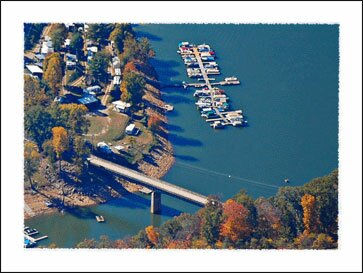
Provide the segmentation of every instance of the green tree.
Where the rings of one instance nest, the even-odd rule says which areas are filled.
[[[24,145],[24,171],[25,177],[29,182],[32,189],[35,187],[33,187],[32,178],[34,174],[35,174],[39,167],[40,157],[41,159],[38,149],[37,145],[35,143],[28,141],[26,141]]]
[[[61,90],[63,73],[63,61],[59,53],[52,53],[45,58],[44,63],[44,73],[43,78],[45,82],[48,86],[52,92],[54,96],[57,96]]]
[[[143,77],[142,76],[131,71],[132,72],[124,73],[123,78],[123,80],[121,84],[121,91],[128,95],[121,95],[121,99],[128,102],[128,101],[132,102],[132,104],[136,105],[136,104],[141,102],[142,97],[144,94],[145,81]]]
[[[89,27],[87,31],[87,38],[97,42],[102,42],[108,38],[114,27],[114,24],[94,23],[96,24],[89,24]]]
[[[205,207],[201,210],[200,214],[201,222],[201,228],[200,230],[201,234],[201,238],[205,240],[208,244],[212,246],[216,243],[219,238],[220,227],[222,223],[222,219],[223,209],[222,205],[219,201],[214,198],[210,198],[208,202]]]
[[[69,46],[72,53],[76,54],[78,60],[83,60],[84,58],[84,51],[83,53],[84,41],[82,36],[79,32],[75,32],[77,33],[74,33],[70,42],[70,44]]]
[[[51,129],[55,126],[55,122],[50,113],[44,108],[39,105],[34,105],[25,111],[24,120],[25,136],[30,138],[34,140],[38,147],[42,147],[43,142],[51,137],[52,134]]]
[[[61,48],[64,43],[67,36],[67,31],[65,27],[65,25],[64,28],[62,27],[59,27],[54,30],[51,34],[51,36],[53,47],[55,51],[60,51]],[[60,26],[64,25],[63,24],[60,24]]]
[[[47,24],[41,23],[24,23],[24,46],[25,50],[30,50],[34,48],[35,44],[37,44],[38,43],[41,36],[43,30],[46,25]]]
[[[108,73],[109,58],[110,58],[109,54],[105,51],[100,51],[96,53],[92,59],[89,64],[89,70],[90,76],[94,79],[92,80],[98,81],[103,83],[107,83],[108,79]]]
[[[240,190],[240,191],[233,199],[238,203],[243,205],[249,212],[248,217],[248,221],[250,225],[250,226],[255,227],[257,224],[257,211],[254,202],[253,198],[252,198],[249,196],[247,194],[245,190]]]

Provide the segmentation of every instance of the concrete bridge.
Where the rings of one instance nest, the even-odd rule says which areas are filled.
[[[160,191],[170,195],[204,206],[208,201],[207,197],[203,195],[169,183],[155,178],[152,178],[141,173],[131,169],[100,158],[92,155],[86,160],[92,165],[103,168],[118,175],[131,179],[141,184],[149,187],[153,189],[151,200],[151,213],[159,213],[161,208],[161,196]]]

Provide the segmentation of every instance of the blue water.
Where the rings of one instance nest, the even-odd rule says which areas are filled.
[[[174,147],[176,164],[163,179],[206,195],[215,194],[226,200],[243,188],[253,197],[274,195],[287,177],[293,185],[301,185],[313,178],[327,174],[338,166],[338,79],[339,47],[338,42],[339,30],[337,25],[139,25],[135,28],[140,34],[149,38],[157,55],[153,62],[160,76],[160,80],[165,83],[194,81],[187,78],[184,65],[176,52],[179,41],[210,44],[216,51],[222,74],[218,79],[235,75],[241,82],[240,86],[222,87],[230,97],[234,109],[242,109],[249,123],[248,127],[213,130],[199,115],[195,107],[191,89],[174,88],[164,89],[162,93],[165,101],[174,105],[176,109],[168,115],[170,139]],[[69,247],[84,238],[96,238],[105,233],[113,239],[131,235],[150,224],[158,225],[183,211],[195,212],[198,207],[177,199],[163,195],[163,211],[161,216],[149,215],[149,198],[141,195],[130,195],[115,201],[84,210],[86,215],[92,212],[104,215],[108,222],[100,225],[91,217],[87,218],[76,214],[42,216],[27,221],[28,225],[38,228],[60,246]]]

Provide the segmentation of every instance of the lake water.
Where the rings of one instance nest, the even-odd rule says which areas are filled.
[[[227,128],[220,130],[212,130],[195,108],[192,89],[172,88],[163,90],[163,99],[176,107],[168,116],[170,139],[174,146],[176,161],[175,165],[163,179],[167,181],[206,195],[215,194],[226,200],[243,188],[253,197],[263,196],[267,197],[275,194],[280,186],[284,186],[284,179],[289,178],[292,186],[301,185],[313,178],[327,174],[338,166],[338,96],[339,30],[337,25],[193,25],[139,25],[135,28],[140,34],[149,38],[157,55],[153,62],[163,83],[188,81],[182,60],[176,52],[178,42],[209,43],[217,54],[217,61],[223,75],[214,77],[221,80],[225,77],[236,76],[242,83],[238,86],[223,87],[231,100],[233,109],[242,109],[250,126],[243,128]],[[25,222],[30,226],[38,229],[50,238],[41,243],[47,245],[54,240],[59,247],[70,247],[85,238],[97,238],[104,233],[114,240],[134,233],[150,224],[157,225],[182,212],[195,212],[199,207],[162,194],[163,211],[161,215],[151,215],[149,211],[149,196],[131,194],[123,198],[90,208],[81,209],[76,213],[58,214],[37,217]],[[101,225],[94,220],[94,213],[104,215],[107,222]]]

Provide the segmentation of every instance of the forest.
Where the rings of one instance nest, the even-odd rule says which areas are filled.
[[[316,178],[302,186],[293,187],[289,186],[280,188],[276,195],[269,198],[260,197],[256,199],[252,198],[242,190],[232,198],[223,203],[215,197],[211,196],[207,205],[193,215],[184,213],[166,222],[159,227],[149,226],[134,236],[114,241],[105,236],[101,236],[99,240],[91,239],[86,239],[75,246],[77,248],[110,248],[183,249],[336,249],[338,245],[338,170],[334,170],[327,176]]]

